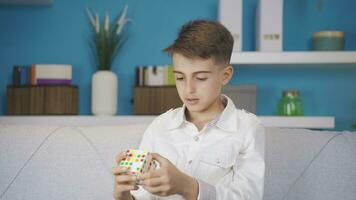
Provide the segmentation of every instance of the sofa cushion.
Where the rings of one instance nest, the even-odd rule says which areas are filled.
[[[1,196],[17,173],[28,159],[32,156],[31,155],[46,137],[52,131],[56,130],[57,126],[37,126],[23,125],[19,126],[11,125],[0,125],[0,178],[0,200]]]
[[[345,200],[355,200],[356,196],[356,133],[345,132],[345,133],[334,136],[315,159],[295,183],[287,194],[285,199],[296,200],[313,200],[317,199],[330,200],[340,199]]]
[[[293,183],[302,173],[304,169],[305,169],[315,156],[334,134],[329,132],[324,132],[301,129],[273,128],[266,128],[266,145],[265,160],[266,164],[264,198],[266,200],[272,200],[283,199],[284,196],[293,185]]]
[[[302,129],[292,129],[266,128],[266,155],[265,153],[266,166],[264,200],[270,200],[283,199],[287,200],[330,199],[352,199],[356,196],[355,191],[356,182],[355,174],[356,170],[355,155],[355,141],[356,133],[351,133],[340,135],[341,132],[321,131],[314,131]]]
[[[5,199],[13,200],[22,199],[112,199],[113,177],[111,173],[111,169],[115,163],[115,155],[119,152],[128,148],[136,148],[140,141],[143,132],[147,124],[138,125],[95,127],[62,127],[55,129],[58,127],[34,126],[11,126],[1,127],[0,132],[1,142],[0,151],[6,158],[1,157],[0,161],[1,171],[1,193]],[[14,180],[16,174],[31,156],[31,159]],[[40,143],[44,143],[32,157],[31,155]],[[12,182],[10,189],[7,190],[7,186]]]

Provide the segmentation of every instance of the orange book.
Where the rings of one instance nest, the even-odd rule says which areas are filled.
[[[31,85],[38,85],[36,84],[36,80],[35,71],[36,71],[35,68],[36,68],[34,63],[33,65],[32,63],[31,67],[30,72],[31,70]]]

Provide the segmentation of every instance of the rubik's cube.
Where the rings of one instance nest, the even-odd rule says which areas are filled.
[[[149,152],[144,150],[137,150],[131,149],[126,151],[126,155],[125,159],[121,160],[119,164],[119,166],[127,167],[132,175],[136,175],[136,177],[139,173],[143,173],[148,171],[151,167],[156,168],[157,164],[153,161],[151,156]]]

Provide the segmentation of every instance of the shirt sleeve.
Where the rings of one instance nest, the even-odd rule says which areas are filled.
[[[214,186],[199,179],[198,178],[199,191],[198,195],[197,200],[215,200],[216,198],[216,190]]]
[[[198,179],[199,187],[199,196],[198,200],[222,200],[226,199],[245,200],[263,200],[265,165],[264,159],[265,147],[265,133],[264,128],[261,123],[257,123],[252,127],[250,134],[247,134],[244,145],[236,162],[231,173],[227,176],[226,176],[214,186]]]
[[[152,152],[153,150],[154,139],[152,134],[155,120],[149,126],[145,131],[143,135],[143,137],[139,146],[139,149],[144,150],[148,150],[146,151]],[[139,186],[139,188],[140,189],[131,191],[132,196],[136,199],[134,200],[154,200],[155,198],[155,196],[148,192],[141,186]]]

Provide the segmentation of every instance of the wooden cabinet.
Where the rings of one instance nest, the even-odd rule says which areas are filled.
[[[7,115],[74,115],[78,114],[78,86],[60,85],[57,86],[53,85],[49,85],[47,86],[7,86]]]
[[[134,115],[158,115],[163,113],[171,108],[176,108],[182,106],[182,104],[175,86],[152,86],[148,87],[134,87]]]
[[[134,92],[134,115],[158,115],[163,113],[171,108],[176,108],[182,106],[182,103],[179,97],[177,90],[175,86],[148,86],[144,87],[135,87]],[[237,108],[244,109],[252,113],[256,113],[256,97],[257,87],[254,85],[228,85],[223,88],[222,93],[226,95],[231,98]]]

